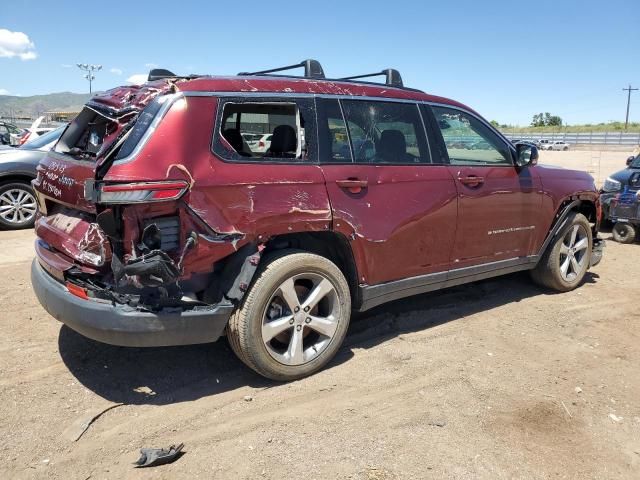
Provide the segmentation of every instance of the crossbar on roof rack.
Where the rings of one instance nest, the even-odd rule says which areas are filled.
[[[248,75],[252,76],[255,75],[262,75],[300,68],[304,68],[304,78],[311,78],[324,79],[325,77],[323,69],[321,65],[317,60],[307,59],[297,64],[274,68],[255,72],[242,72],[237,75],[241,76]]]
[[[352,80],[372,77],[375,76],[385,76],[386,78],[385,84],[397,87],[404,87],[403,83],[402,78],[398,70],[392,69],[386,69],[382,71],[374,73],[358,75],[340,78],[339,80]]]

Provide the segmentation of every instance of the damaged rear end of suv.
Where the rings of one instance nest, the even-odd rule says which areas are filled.
[[[215,275],[212,266],[216,259],[210,252],[215,249],[223,256],[235,251],[236,233],[215,232],[189,207],[188,200],[195,181],[188,169],[176,156],[176,151],[189,149],[189,138],[175,139],[172,131],[183,122],[186,104],[173,79],[150,82],[142,86],[120,87],[93,98],[66,130],[53,150],[41,161],[34,184],[41,212],[36,221],[36,257],[32,266],[32,284],[41,303],[50,314],[85,336],[107,343],[128,346],[156,346],[190,344],[216,341],[223,333],[234,305],[216,292],[207,291]],[[235,279],[244,267],[244,261],[258,251],[242,252],[242,260],[226,266],[225,275]],[[144,162],[153,158],[153,168]],[[166,139],[176,140],[167,148]]]

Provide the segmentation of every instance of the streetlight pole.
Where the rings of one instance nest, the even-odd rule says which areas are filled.
[[[628,93],[628,97],[626,113],[625,127],[625,131],[627,130],[629,118],[630,102],[630,96],[632,91],[636,91],[639,89],[637,88],[632,88],[630,84],[629,84],[628,88],[624,88],[621,90],[629,92]]]
[[[87,72],[83,77],[89,81],[89,93],[92,94],[92,82],[95,78],[94,72],[96,72],[102,69],[101,65],[81,63],[77,63],[77,67],[83,71]]]

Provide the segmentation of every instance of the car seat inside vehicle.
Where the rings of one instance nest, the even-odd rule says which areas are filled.
[[[274,129],[270,147],[267,151],[265,156],[280,158],[295,158],[297,146],[297,137],[295,129],[289,125],[279,125]]]
[[[411,160],[414,158],[407,154],[407,146],[405,136],[400,130],[383,130],[379,140],[377,143],[377,156],[381,162],[392,163],[407,160]]]
[[[250,153],[247,152],[248,148],[245,144],[244,140],[239,130],[234,128],[228,128],[223,131],[223,136],[235,151],[239,154],[243,156],[250,156]]]

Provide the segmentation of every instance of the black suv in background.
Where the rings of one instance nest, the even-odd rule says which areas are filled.
[[[629,157],[626,162],[628,167],[613,174],[606,179],[602,188],[600,199],[603,211],[603,220],[609,220],[611,200],[624,191],[636,191],[640,189],[640,154]]]

